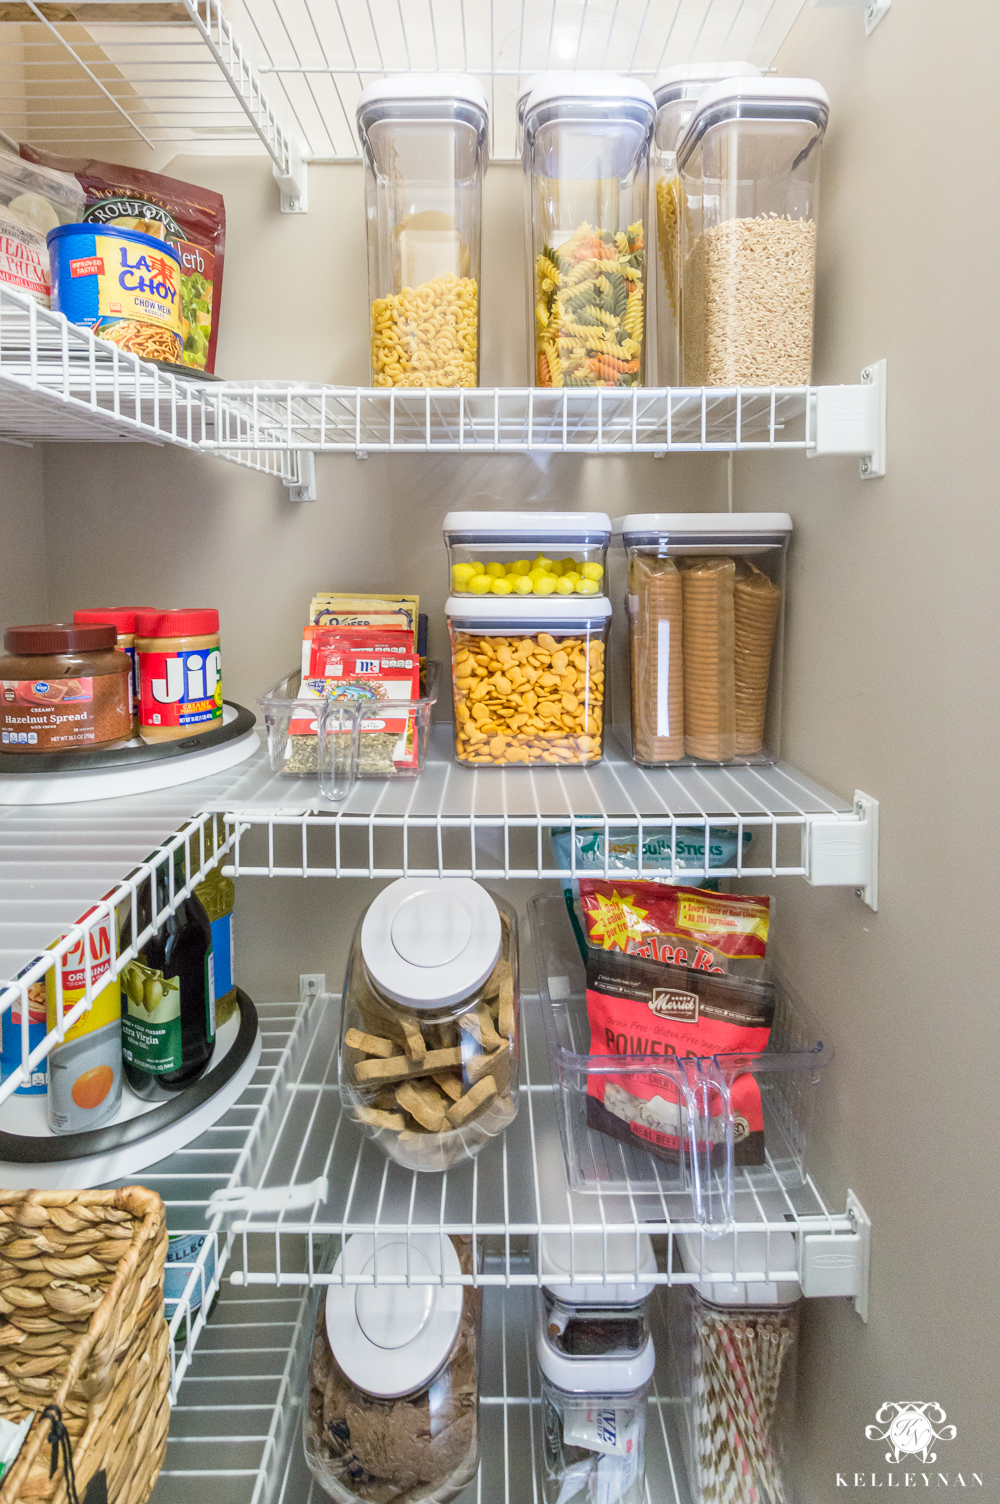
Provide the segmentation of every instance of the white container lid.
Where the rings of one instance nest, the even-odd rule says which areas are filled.
[[[712,124],[739,118],[752,123],[754,119],[793,118],[801,106],[802,118],[814,120],[821,131],[825,131],[829,110],[829,98],[823,86],[813,79],[762,76],[757,78],[736,78],[710,85],[699,97],[695,112],[677,148],[677,160],[682,170],[697,141]]]
[[[424,1283],[329,1285],[326,1297],[326,1331],[332,1354],[348,1379],[357,1387],[379,1397],[394,1398],[415,1391],[431,1379],[449,1355],[459,1329],[463,1304],[463,1285],[431,1283],[435,1278],[461,1276],[461,1264],[451,1239],[433,1234],[410,1234],[409,1240],[389,1234],[374,1235],[357,1233],[348,1239],[334,1266],[333,1274],[404,1275]]]
[[[722,61],[714,62],[679,64],[661,71],[655,77],[652,90],[657,106],[661,107],[676,98],[687,98],[699,85],[703,87],[720,80],[741,77],[761,77],[761,71],[757,66],[745,61]]]
[[[416,1008],[437,1008],[457,1003],[473,994],[489,977],[501,953],[502,936],[499,912],[490,894],[471,878],[398,879],[376,896],[366,912],[361,929],[361,949],[365,964],[377,986],[389,997]]]
[[[648,1298],[655,1288],[652,1283],[633,1283],[636,1274],[654,1274],[657,1268],[652,1242],[648,1235],[640,1235],[637,1254],[634,1237],[583,1233],[573,1236],[566,1234],[546,1234],[540,1238],[539,1272],[543,1285],[558,1301],[578,1305],[635,1305]],[[601,1283],[605,1271],[610,1280],[619,1275],[628,1276],[625,1281],[613,1283]]]
[[[570,512],[456,511],[446,514],[443,525],[445,538],[455,532],[530,539],[564,536],[569,540],[601,534],[610,536],[612,524],[607,513]],[[475,537],[464,541],[475,542]]]
[[[627,543],[635,536],[701,534],[721,534],[728,535],[790,533],[793,529],[792,518],[786,513],[666,513],[632,514],[613,520],[612,532]]]
[[[470,74],[413,72],[393,75],[389,78],[375,81],[366,86],[358,97],[356,115],[359,126],[374,107],[383,107],[398,102],[402,104],[419,101],[457,102],[479,110],[488,122],[488,105],[485,93],[476,78]]]
[[[798,1281],[774,1282],[749,1282],[740,1280],[735,1283],[702,1282],[694,1286],[702,1298],[720,1306],[789,1305],[798,1300],[802,1292]],[[797,1266],[795,1240],[791,1233],[743,1233],[739,1235],[737,1272],[743,1270],[758,1272],[768,1267],[788,1270]],[[685,1272],[716,1273],[733,1270],[734,1254],[734,1235],[711,1239],[684,1233],[676,1239]]]
[[[458,618],[486,628],[505,622],[512,624],[512,630],[527,632],[536,624],[543,631],[555,623],[565,624],[571,628],[600,623],[612,615],[611,602],[604,596],[580,597],[576,596],[522,597],[512,595],[503,597],[487,596],[449,596],[445,604],[445,615],[450,618]]]
[[[556,101],[601,100],[647,106],[651,112],[655,111],[655,100],[648,86],[633,78],[603,70],[553,70],[537,75],[522,107],[519,98],[519,111],[522,122],[531,111]]]
[[[517,119],[518,129],[522,128],[525,111],[531,94],[546,78],[545,72],[534,72],[526,78],[519,89],[517,101]]]
[[[544,1375],[561,1390],[576,1394],[629,1393],[648,1383],[655,1369],[655,1351],[651,1335],[639,1355],[629,1356],[573,1358],[556,1351],[547,1340],[540,1322],[536,1332],[536,1354],[539,1366]]]

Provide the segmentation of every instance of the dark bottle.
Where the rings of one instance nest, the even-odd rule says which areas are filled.
[[[126,1081],[133,1092],[147,1101],[165,1101],[197,1079],[208,1067],[215,1041],[214,973],[211,923],[202,903],[191,893],[142,945],[138,957],[128,962],[121,972],[123,1065]],[[152,922],[151,885],[148,879],[139,887],[136,904],[139,934]],[[125,905],[119,915],[120,948],[125,950],[131,942],[131,905]],[[155,869],[160,910],[167,903],[167,876],[165,862]],[[175,853],[175,884],[183,885],[183,854]]]

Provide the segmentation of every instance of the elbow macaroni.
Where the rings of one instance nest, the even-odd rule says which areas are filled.
[[[445,274],[413,288],[405,287],[398,293],[374,301],[371,306],[372,333],[371,346],[372,380],[375,387],[476,387],[478,378],[478,285],[474,279]]]

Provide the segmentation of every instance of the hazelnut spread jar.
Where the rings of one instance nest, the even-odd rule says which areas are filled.
[[[131,736],[130,665],[128,657],[116,648],[116,628],[112,625],[43,624],[8,628],[4,635],[5,656],[0,659],[0,752],[27,754],[111,748],[126,743]]]
[[[139,734],[145,743],[179,739],[220,727],[223,723],[219,614],[215,609],[193,609],[185,610],[141,610],[137,611],[135,643],[139,709]]]

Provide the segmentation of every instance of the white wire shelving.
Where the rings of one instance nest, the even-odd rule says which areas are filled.
[[[210,1317],[172,1413],[166,1458],[150,1504],[326,1504],[327,1497],[306,1468],[301,1439],[315,1294],[226,1287]],[[542,1434],[539,1380],[534,1354],[534,1310],[530,1292],[504,1292],[487,1287],[483,1301],[481,1392],[478,1417],[481,1459],[477,1476],[458,1497],[455,1504],[508,1504],[539,1499],[542,1470]],[[676,1397],[669,1367],[667,1325],[661,1301],[652,1301],[649,1314],[658,1358],[647,1409],[645,1504],[691,1504],[681,1454],[682,1402]]]
[[[595,1282],[637,1278],[664,1285],[737,1279],[800,1281],[805,1294],[851,1294],[863,1312],[867,1289],[867,1222],[853,1197],[842,1214],[830,1209],[810,1176],[791,1189],[771,1166],[736,1172],[735,1216],[726,1246],[729,1262],[718,1261],[713,1274],[680,1272],[674,1255],[678,1235],[706,1237],[687,1192],[666,1189],[650,1195],[646,1186],[627,1194],[579,1193],[568,1187],[538,998],[521,998],[521,1104],[517,1119],[472,1162],[438,1175],[403,1170],[341,1113],[337,1076],[340,999],[326,994],[313,1001],[288,1072],[280,1119],[274,1122],[259,1192],[231,1202],[221,1225],[235,1240],[230,1265],[232,1282],[246,1287],[327,1285],[342,1239],[360,1231],[406,1240],[418,1234],[467,1236],[488,1263],[480,1273],[456,1277],[456,1282],[503,1286],[539,1284],[538,1240],[550,1235],[568,1238],[576,1268],[583,1257]],[[640,1238],[647,1233],[656,1243],[658,1272],[640,1275]],[[345,1283],[420,1283],[411,1274],[381,1276],[375,1269]],[[762,1234],[763,1268],[749,1270],[745,1236]],[[794,1261],[789,1267],[787,1238],[772,1240],[793,1233]],[[601,1269],[595,1269],[595,1244],[599,1244]]]

